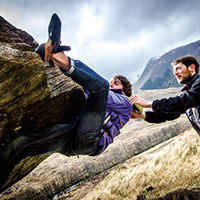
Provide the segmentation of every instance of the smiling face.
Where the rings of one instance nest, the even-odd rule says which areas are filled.
[[[186,65],[182,64],[183,63],[179,63],[175,65],[173,65],[173,71],[176,78],[179,84],[183,84],[187,83],[188,80],[192,75],[190,71],[190,65],[187,69]]]
[[[123,86],[121,80],[120,80],[117,78],[112,78],[110,82],[110,89],[119,89],[123,90]]]

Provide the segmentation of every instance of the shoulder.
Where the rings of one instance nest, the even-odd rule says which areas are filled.
[[[200,75],[198,75],[196,81],[195,82],[199,84],[200,84]]]
[[[196,89],[200,90],[200,75],[197,75],[197,76],[193,83],[191,88],[192,90],[196,90]]]
[[[124,114],[128,112],[128,113],[132,111],[132,106],[129,101],[129,98],[122,94],[117,93],[110,91],[109,94],[107,108],[114,111],[118,113]]]
[[[118,101],[128,102],[129,104],[129,98],[121,93],[117,93],[112,91],[109,91],[109,97],[108,98],[113,100]]]

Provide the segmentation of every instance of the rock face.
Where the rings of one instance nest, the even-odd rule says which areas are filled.
[[[11,44],[17,48],[19,49],[22,45],[22,49],[26,49],[25,47],[30,50],[34,51],[38,45],[38,44],[34,39],[33,37],[28,34],[24,31],[15,27],[8,22],[2,17],[0,15],[0,28],[1,26],[0,33],[0,42],[3,42]]]
[[[107,171],[106,177],[94,187],[96,185],[91,183],[86,196],[83,195],[78,198],[70,198],[74,192],[66,194],[65,197],[59,199],[68,199],[72,200],[79,199],[83,200],[102,199],[115,199],[148,200],[200,200],[200,173],[199,169],[200,165],[199,158],[200,160],[200,136],[192,129],[186,131],[178,136],[171,139],[139,155],[134,157],[115,167]],[[87,190],[87,184],[85,183],[84,189]],[[79,193],[82,193],[79,188]]]
[[[98,156],[94,157],[89,156],[71,157],[67,157],[60,154],[54,154],[50,156],[25,177],[0,195],[0,199],[48,199],[46,198],[53,199],[53,196],[59,196],[66,192],[67,197],[62,199],[71,199],[70,197],[73,192],[72,191],[68,192],[70,188],[74,188],[74,185],[78,185],[84,181],[88,182],[91,177],[102,172],[107,172],[107,170],[123,162],[128,159],[145,151],[152,147],[165,141],[188,129],[191,125],[184,114],[179,119],[159,124],[151,124],[144,121],[135,120],[131,120],[124,126],[120,135],[114,139],[114,143],[109,146],[105,152]],[[148,96],[152,99],[159,96],[159,97],[175,95],[179,93],[179,88],[175,88],[176,92],[170,88],[162,91],[152,92],[150,90],[146,91],[142,90],[138,95],[144,97]],[[80,192],[76,190],[76,197],[72,198],[74,200],[83,198],[85,194],[89,193],[94,186],[91,184],[87,191],[84,189]]]
[[[0,17],[0,75],[0,97],[0,141],[1,147],[9,142],[18,135],[25,135],[33,132],[40,131],[52,125],[67,123],[76,117],[80,112],[85,100],[85,96],[81,87],[76,84],[69,78],[63,75],[58,68],[51,65],[45,67],[39,55],[34,52],[35,49],[38,45],[33,38],[24,31],[16,28]],[[35,165],[29,165],[29,170],[23,170],[27,173],[33,169],[42,159],[38,158],[34,161]],[[24,174],[19,175],[24,177]]]
[[[40,58],[34,51],[36,46],[33,38],[26,33],[12,26],[2,18],[0,18],[1,27],[0,34],[0,93],[1,97],[0,102],[0,141],[1,147],[7,144],[14,138],[19,135],[25,135],[30,132],[42,130],[54,124],[66,123],[78,115],[85,101],[85,97],[82,88],[76,84],[69,78],[60,73],[58,68],[51,66],[44,66]],[[188,120],[184,116],[174,121],[164,124],[156,125],[148,124],[142,121],[131,121],[123,128],[122,133],[115,141],[104,153],[97,157],[81,156],[80,159],[73,157],[68,157],[58,154],[54,154],[48,157],[43,163],[40,162],[46,158],[46,156],[39,156],[25,159],[14,169],[6,184],[11,185],[15,182],[18,182],[7,190],[0,194],[0,199],[53,199],[54,195],[59,196],[62,192],[66,192],[70,187],[110,168],[168,139],[177,135],[190,127]],[[17,181],[26,175],[29,175],[20,181]],[[39,163],[41,163],[37,168],[32,171]],[[158,97],[158,92],[155,96]]]
[[[0,194],[0,199],[4,200],[9,199],[29,199],[33,200],[40,199],[55,199],[65,193],[67,198],[61,197],[61,199],[70,199],[72,191],[75,186],[80,187],[82,182],[88,182],[88,179],[102,172],[106,173],[107,170],[131,158],[143,152],[154,146],[163,142],[187,129],[190,125],[184,114],[180,119],[162,124],[157,125],[148,123],[144,121],[137,121],[131,120],[123,129],[121,134],[117,137],[115,139],[114,143],[110,145],[104,153],[96,157],[87,156],[73,157],[67,157],[57,153],[50,156],[45,160],[23,179],[19,181],[7,190]],[[94,186],[91,184],[87,190],[77,191],[75,192],[78,197],[72,198],[73,200],[82,199],[85,194],[89,194]],[[109,199],[105,197],[100,199]],[[116,200],[121,198],[112,198]],[[92,197],[87,199],[93,199]]]
[[[179,86],[173,74],[171,63],[172,62],[179,57],[187,55],[191,55],[196,57],[198,61],[200,61],[200,57],[199,53],[200,47],[200,40],[181,47],[179,47],[170,51],[159,57],[155,58],[151,58],[147,64],[146,67],[141,76],[135,84],[133,88],[136,90],[141,89],[145,90],[158,89],[162,89],[171,87],[175,87]]]

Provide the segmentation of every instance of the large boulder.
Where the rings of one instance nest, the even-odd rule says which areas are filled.
[[[1,26],[0,33],[0,42],[9,43],[16,47],[14,48],[20,49],[21,45],[23,50],[25,50],[24,49],[34,51],[38,44],[34,39],[33,37],[28,34],[24,31],[20,29],[17,28],[8,22],[2,17],[0,15],[0,28]],[[26,48],[27,46],[27,49]]]
[[[48,66],[44,66],[40,58],[34,51],[37,45],[33,38],[21,30],[17,29],[0,17],[1,28],[0,31],[0,90],[1,94],[0,107],[0,140],[1,146],[6,145],[11,140],[19,135],[24,135],[34,131],[39,131],[58,123],[66,123],[78,115],[85,101],[85,97],[82,88],[76,84],[69,78],[60,73],[58,67]],[[73,188],[89,178],[106,170],[166,140],[177,135],[190,127],[189,123],[185,116],[165,124],[154,125],[143,121],[131,121],[122,129],[122,133],[106,151],[98,157],[82,156],[78,159],[77,157],[67,157],[60,154],[54,154],[50,156],[36,168],[35,167],[47,156],[39,156],[25,159],[18,165],[14,169],[6,184],[11,185],[18,180],[29,173],[29,175],[6,190],[0,195],[0,199],[50,199]],[[144,93],[145,98],[153,94],[159,97],[159,91]],[[164,91],[165,96],[168,91]]]
[[[67,123],[74,119],[80,112],[85,100],[85,96],[82,88],[68,77],[62,74],[58,68],[52,64],[45,66],[44,65],[39,55],[34,52],[35,49],[38,45],[32,37],[24,31],[16,28],[1,17],[0,18],[0,75],[0,127],[0,148],[9,143],[13,139],[19,135],[25,135],[33,132],[37,132],[56,124],[62,124]],[[17,171],[24,171],[14,178],[19,179],[29,172],[42,161],[46,156],[28,159],[23,164],[29,167],[27,169]]]

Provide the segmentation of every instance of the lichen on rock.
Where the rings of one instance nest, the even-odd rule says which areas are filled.
[[[68,77],[67,77],[61,73],[57,66],[53,66],[51,62],[50,66],[45,66],[38,54],[34,52],[34,51],[38,44],[29,34],[13,26],[0,16],[0,24],[1,28],[0,33],[0,94],[0,149],[19,135],[25,135],[41,131],[51,126],[58,124],[64,124],[69,122],[78,116],[85,101],[85,96],[82,88]],[[43,159],[35,159],[38,161],[33,165],[29,165],[29,170],[22,170],[26,173],[36,166]],[[30,162],[35,162],[33,158]],[[25,175],[19,174],[23,177]],[[18,180],[21,177],[17,177]]]

